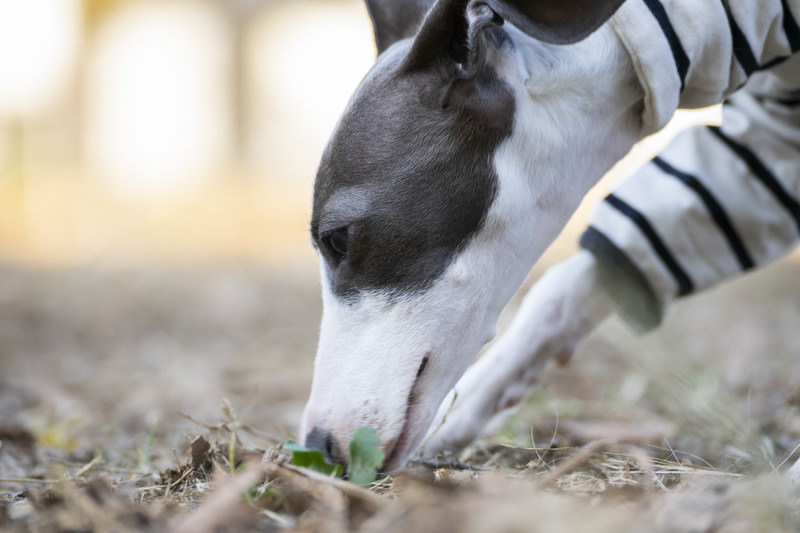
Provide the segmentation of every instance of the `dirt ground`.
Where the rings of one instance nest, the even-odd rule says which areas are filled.
[[[679,305],[661,330],[640,338],[613,319],[585,344],[570,367],[553,369],[498,437],[490,438],[439,464],[414,465],[406,472],[380,480],[367,490],[290,467],[278,445],[294,435],[308,391],[320,309],[314,268],[283,270],[252,263],[209,264],[203,267],[99,267],[32,269],[7,264],[0,269],[0,530],[5,531],[584,531],[800,531],[799,497],[779,474],[799,455],[793,451],[800,441],[800,261],[795,257]]]

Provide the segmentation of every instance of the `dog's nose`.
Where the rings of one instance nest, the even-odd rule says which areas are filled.
[[[314,427],[306,436],[304,446],[307,448],[321,450],[324,454],[327,461],[333,464],[339,463],[346,469],[349,461],[331,432],[319,427]]]

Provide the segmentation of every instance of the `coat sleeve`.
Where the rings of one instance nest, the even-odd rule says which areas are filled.
[[[642,117],[642,134],[648,135],[662,128],[669,120],[677,108],[694,108],[717,104],[741,88],[749,78],[786,60],[800,51],[800,0],[627,0],[611,20],[611,25],[630,57],[644,93]]]
[[[623,183],[596,207],[590,226],[581,238],[581,245],[597,257],[603,281],[620,304],[623,315],[645,330],[659,324],[666,309],[676,298],[709,288],[723,280],[768,263],[792,251],[800,241],[800,55],[796,54],[780,66],[753,76],[744,88],[724,102],[722,127],[694,127],[679,134],[664,151]]]

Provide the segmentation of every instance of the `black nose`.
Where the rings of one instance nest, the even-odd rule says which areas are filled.
[[[307,448],[321,450],[324,454],[327,461],[333,464],[341,464],[346,470],[347,466],[347,459],[337,441],[329,431],[319,427],[315,427],[306,435],[304,446]]]

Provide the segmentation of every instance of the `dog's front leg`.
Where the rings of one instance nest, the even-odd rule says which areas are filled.
[[[441,405],[431,428],[420,449],[420,457],[431,457],[442,452],[457,452],[479,437],[490,420],[494,415],[518,404],[526,395],[529,388],[536,382],[549,360],[566,363],[572,355],[578,343],[584,338],[615,309],[615,304],[601,284],[597,263],[590,251],[581,251],[570,259],[551,268],[531,289],[506,333],[474,364],[470,367]]]

